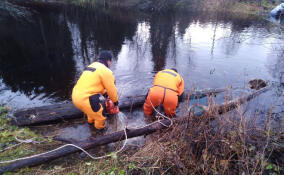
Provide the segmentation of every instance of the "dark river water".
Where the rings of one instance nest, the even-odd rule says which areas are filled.
[[[39,106],[69,101],[71,97],[71,92],[73,87],[84,68],[93,61],[101,49],[111,50],[115,57],[111,67],[115,75],[119,94],[120,97],[145,94],[152,83],[155,72],[165,68],[176,67],[185,80],[185,89],[222,88],[228,86],[247,88],[249,80],[257,78],[276,84],[272,90],[258,100],[268,107],[279,106],[275,113],[279,113],[284,105],[283,100],[283,88],[280,84],[281,78],[284,79],[284,37],[282,28],[262,18],[249,15],[204,12],[155,15],[148,15],[116,10],[102,10],[64,5],[51,4],[47,5],[37,4],[26,7],[31,14],[26,19],[16,19],[8,15],[0,17],[0,103],[10,105],[13,110],[35,106]],[[137,115],[142,115],[138,110]]]

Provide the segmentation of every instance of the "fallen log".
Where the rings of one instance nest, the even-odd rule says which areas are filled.
[[[79,152],[80,150],[76,148],[71,146],[67,146],[52,152],[48,152],[39,156],[26,159],[17,161],[4,166],[0,167],[0,174],[20,168],[28,166],[35,166],[64,156],[68,155],[72,153]],[[104,136],[88,140],[83,143],[81,142],[76,145],[86,150],[93,148],[97,146],[103,145],[123,140],[125,139],[124,131],[120,131],[105,135]],[[164,129],[171,124],[171,120],[165,119],[167,120],[161,120],[160,122],[156,122],[141,128],[135,129],[127,129],[126,132],[128,138],[131,138],[150,134],[159,130]],[[214,107],[222,113],[233,109],[239,105],[253,98],[262,93],[267,91],[270,87],[267,87],[260,90],[254,92],[246,96],[237,99],[229,103]],[[184,121],[188,116],[184,117],[180,117],[172,119],[173,123]]]
[[[270,86],[268,86],[261,89],[255,91],[249,94],[235,99],[230,101],[227,101],[219,105],[206,106],[198,105],[199,104],[193,105],[190,109],[190,113],[196,116],[206,115],[211,114],[223,114],[236,108],[244,103],[249,101],[255,97],[267,91],[272,87]],[[213,116],[212,116],[213,118],[215,117]]]
[[[22,110],[19,110],[14,113],[14,116],[11,121],[11,124],[19,126],[24,126],[44,124],[54,123],[73,119],[82,118],[83,114],[81,111],[74,107],[73,102],[68,102],[70,103],[60,104],[50,105],[46,106],[30,108]],[[141,107],[144,103],[146,95],[141,95],[139,96],[131,97],[127,97],[119,100],[119,106],[120,110],[128,110],[134,108]],[[215,93],[225,92],[227,89],[210,89],[199,91],[195,91],[192,93],[190,93],[190,99],[201,98],[207,95],[211,95]]]
[[[234,100],[229,101],[215,107],[216,111],[220,114],[226,113],[227,112],[238,107],[239,106],[249,101],[255,97],[267,91],[272,87],[270,86],[268,86],[253,92],[248,95],[238,98]]]
[[[19,126],[25,126],[43,124],[55,123],[58,122],[63,121],[80,118],[83,118],[83,113],[74,106],[72,102],[68,102],[70,103],[60,104],[50,105],[46,106],[30,108],[22,110],[16,111],[14,114],[14,116],[11,121],[11,124]],[[133,108],[144,105],[143,104],[145,99],[145,96],[138,96],[134,97],[128,97],[121,100],[119,106],[120,110],[130,109],[131,107]]]

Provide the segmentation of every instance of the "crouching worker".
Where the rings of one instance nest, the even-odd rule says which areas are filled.
[[[181,99],[184,91],[184,82],[182,77],[178,74],[176,69],[172,68],[173,69],[166,69],[158,72],[155,76],[153,86],[149,91],[145,102],[143,107],[144,111],[144,114],[147,116],[151,115],[153,111],[153,107],[155,108],[159,106],[160,105],[162,105],[165,113],[168,117],[172,117],[175,116],[176,110],[178,103]]]
[[[99,99],[100,95],[108,95],[110,99],[113,103],[115,108],[118,110],[118,101],[117,90],[115,84],[115,80],[114,76],[112,72],[109,68],[111,63],[112,57],[111,53],[108,51],[102,51],[99,55],[98,61],[91,64],[84,70],[72,91],[72,100],[75,106],[86,114],[88,119],[88,123],[93,124],[95,128],[100,130],[105,128],[105,124],[106,118],[103,114],[104,108]]]

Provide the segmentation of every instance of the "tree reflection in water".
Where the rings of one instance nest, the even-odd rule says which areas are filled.
[[[258,62],[252,65],[248,60],[258,58],[263,60],[265,56],[261,55],[261,46],[257,47],[246,44],[254,42],[263,43],[271,31],[267,22],[258,18],[251,16],[238,15],[219,13],[187,13],[151,14],[143,15],[126,11],[122,11],[111,9],[107,10],[86,8],[69,5],[43,5],[39,3],[29,6],[34,14],[29,21],[18,21],[6,16],[0,21],[0,76],[4,84],[9,87],[15,92],[21,92],[32,98],[42,94],[47,98],[53,98],[59,101],[70,100],[70,95],[74,84],[84,67],[91,63],[101,49],[107,49],[112,51],[115,57],[113,70],[118,74],[129,74],[128,79],[124,78],[118,79],[118,84],[126,84],[131,89],[147,88],[155,72],[167,67],[178,67],[186,78],[187,87],[191,87],[193,82],[198,82],[200,87],[219,87],[234,83],[243,83],[243,67],[247,67],[252,72],[252,76],[256,76],[258,72],[254,73],[254,67]],[[269,77],[267,71],[262,71],[260,75]],[[228,78],[224,81],[223,72],[228,72]],[[215,73],[209,73],[214,67]],[[257,64],[263,69],[262,64]]]

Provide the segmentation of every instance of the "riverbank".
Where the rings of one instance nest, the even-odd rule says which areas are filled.
[[[211,1],[203,0],[198,1],[188,0],[155,0],[157,1],[149,0],[145,1],[137,0],[124,0],[120,1],[110,0],[95,0],[97,1],[89,0],[46,0],[42,1],[30,0],[24,2],[16,0],[8,0],[8,2],[23,4],[32,3],[50,3],[54,4],[59,3],[69,3],[81,6],[98,8],[111,9],[111,8],[122,9],[130,11],[138,11],[150,13],[161,13],[178,12],[185,11],[189,12],[194,11],[204,11],[223,12],[238,13],[260,15],[267,15],[277,4],[277,2],[272,3],[272,1],[249,1],[251,2],[243,1],[238,1],[230,0],[226,1],[220,0],[209,0]],[[1,3],[0,5],[0,11],[1,9]]]
[[[282,174],[284,162],[283,145],[283,133],[276,132],[270,127],[271,121],[271,116],[267,115],[263,128],[257,127],[258,115],[249,119],[244,119],[243,112],[240,107],[236,112],[227,114],[224,116],[217,116],[213,123],[209,117],[205,116],[201,118],[189,118],[179,123],[175,123],[172,127],[159,133],[148,136],[147,142],[144,146],[139,147],[128,145],[121,153],[117,154],[110,152],[111,157],[105,159],[93,160],[83,153],[79,153],[62,158],[45,164],[40,166],[16,170],[15,174],[67,174],[71,175],[82,174],[93,174],[110,175],[117,174],[121,175],[126,174],[196,174],[200,173],[209,174],[227,174],[231,173],[236,174]],[[0,158],[1,161],[10,160],[36,154],[54,149],[64,144],[42,136],[27,128],[18,128],[9,124],[8,113],[8,108],[1,106],[1,132],[0,143],[1,147]],[[102,147],[97,150],[89,150],[92,155],[99,156],[107,154],[109,150],[105,147]],[[18,140],[31,140],[27,143],[22,143]],[[214,110],[210,115],[214,114]]]
[[[149,0],[145,1],[137,0],[125,0],[119,1],[107,0],[109,1],[101,0],[96,1],[88,0],[71,0],[72,3],[79,5],[84,5],[99,6],[105,8],[117,8],[130,10],[147,12],[154,13],[167,13],[171,11],[177,11],[175,12],[184,11],[211,11],[240,13],[261,15],[266,14],[271,10],[278,4],[271,2],[273,1],[249,1],[251,2],[243,1],[239,1],[229,0],[225,1],[221,0],[202,0],[198,1],[188,0],[155,0],[157,1]],[[65,0],[60,0],[61,3]]]

